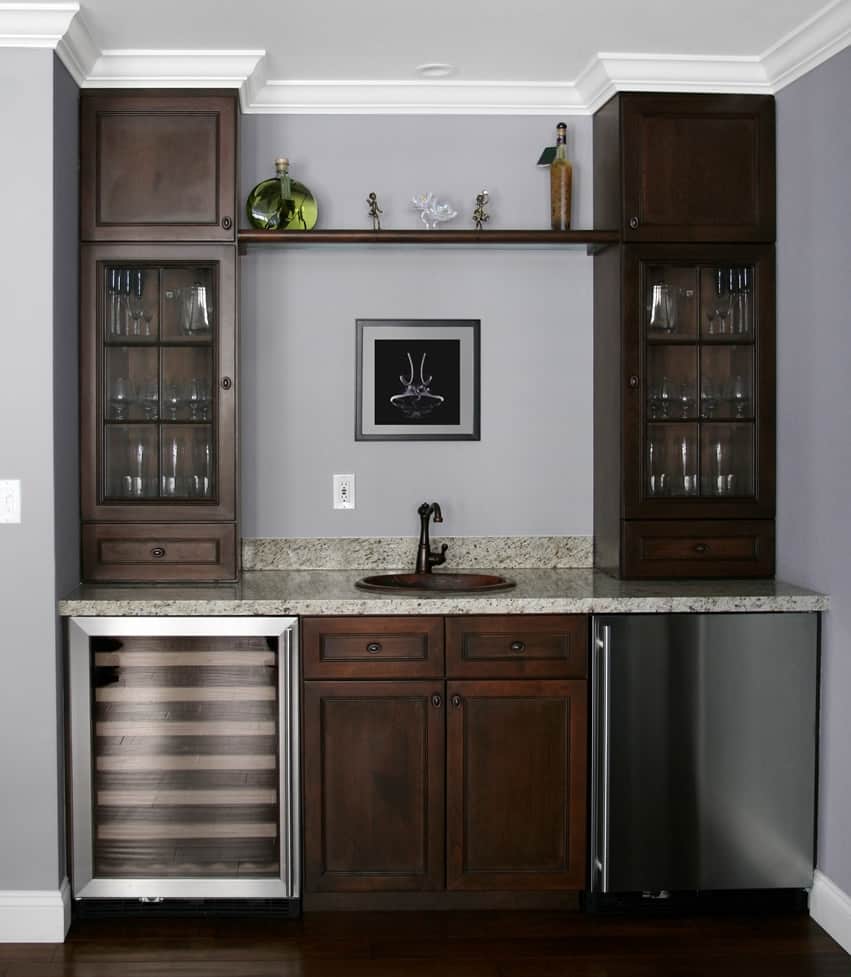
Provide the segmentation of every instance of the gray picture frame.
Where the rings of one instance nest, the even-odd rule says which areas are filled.
[[[355,441],[480,441],[480,342],[481,322],[477,319],[356,319]],[[443,370],[433,355],[431,363],[417,353],[382,369],[383,352],[391,343],[400,350],[409,344],[412,351],[445,345],[452,353]],[[393,398],[400,410],[394,413],[394,422],[389,422],[387,405],[375,402],[385,381],[398,391]],[[429,422],[428,401],[439,402],[440,409],[447,408],[452,417],[450,422]],[[405,363],[401,372],[410,374],[408,385],[395,367]],[[419,412],[412,405],[426,403],[426,413]],[[440,410],[434,409],[435,416],[439,418]]]

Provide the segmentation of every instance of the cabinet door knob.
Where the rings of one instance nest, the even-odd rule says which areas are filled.
[[[631,375],[628,380],[628,384],[630,388],[637,388],[639,385],[639,377],[636,375]]]
[[[366,645],[366,650],[371,654],[376,654],[381,652],[382,648],[381,643],[377,642],[371,642]]]
[[[634,230],[639,228],[639,219],[634,216],[629,219],[629,227]]]
[[[436,708],[440,707],[442,703],[442,697],[438,694],[433,694],[431,700],[432,705]]]
[[[221,221],[221,225],[223,229],[227,230],[231,229],[233,223],[231,217],[223,217]]]
[[[518,640],[511,642],[510,649],[515,652],[524,652],[526,647],[525,642]]]
[[[698,553],[702,554],[703,553],[708,552],[709,548],[708,544],[702,543],[698,543],[694,546],[694,550]]]
[[[153,547],[150,552],[152,557],[159,559],[165,557],[166,553],[165,548],[157,546],[159,547]]]
[[[459,708],[462,706],[463,701],[460,695],[456,694],[451,697],[451,702],[454,708]]]
[[[221,379],[221,387],[225,390],[231,389],[233,382],[231,378],[226,376]]]

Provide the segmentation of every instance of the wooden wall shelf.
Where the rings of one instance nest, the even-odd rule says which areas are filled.
[[[270,231],[241,229],[238,233],[239,253],[246,254],[249,247],[260,246],[327,244],[357,244],[384,245],[413,244],[534,245],[586,247],[590,254],[619,241],[620,237],[618,230],[598,230],[580,229],[564,231],[536,230],[446,230],[390,229],[378,231],[347,229],[328,229],[303,231]]]

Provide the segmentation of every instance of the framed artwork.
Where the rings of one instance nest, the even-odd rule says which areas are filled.
[[[358,319],[356,323],[356,440],[480,440],[480,320],[440,319]]]

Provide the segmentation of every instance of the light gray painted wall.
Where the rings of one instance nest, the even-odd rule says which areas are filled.
[[[53,216],[54,235],[53,248],[53,380],[54,440],[53,453],[55,497],[55,587],[58,598],[66,595],[78,584],[80,575],[78,373],[79,185],[79,89],[62,63],[54,58],[53,167],[54,171]],[[56,623],[57,703],[58,729],[64,729],[63,622],[58,617]],[[64,741],[59,736],[57,761],[60,771],[59,816],[60,850],[64,864]]]
[[[822,639],[819,848],[818,867],[847,893],[851,893],[851,766],[848,759],[851,735],[851,579],[848,560],[851,553],[851,435],[851,207],[848,162],[851,157],[851,122],[847,100],[851,85],[851,49],[847,49],[780,92],[777,98],[778,168],[778,524],[778,577],[826,591],[831,595],[832,610],[824,616]]]
[[[416,531],[415,505],[429,497],[441,501],[450,534],[591,534],[592,530],[592,260],[581,250],[498,248],[315,246],[250,253],[241,260],[242,535],[250,536],[410,535]],[[409,197],[428,190],[449,198],[460,212],[451,227],[470,227],[475,194],[485,186],[491,195],[492,228],[547,228],[549,223],[548,171],[535,165],[542,147],[553,142],[556,118],[255,116],[241,120],[241,200],[256,182],[274,174],[274,157],[289,155],[292,175],[309,186],[319,201],[321,227],[370,227],[365,200],[371,189],[379,193],[385,227],[421,227]],[[478,442],[354,442],[355,320],[360,317],[479,318],[482,322],[482,440]],[[569,155],[575,164],[573,226],[592,226],[591,120],[569,119]],[[333,472],[355,472],[357,510],[343,513],[331,509],[331,479]]]
[[[53,217],[53,138],[54,54],[47,50],[0,49],[0,129],[6,136],[0,158],[0,207],[6,232],[0,238],[0,293],[3,297],[0,338],[6,368],[0,390],[0,478],[22,479],[22,524],[0,526],[0,642],[0,710],[3,746],[0,750],[0,889],[56,889],[61,878],[59,855],[57,696],[57,659],[54,456]]]

